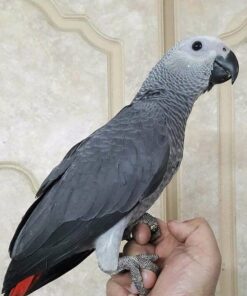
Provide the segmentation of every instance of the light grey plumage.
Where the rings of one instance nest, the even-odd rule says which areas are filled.
[[[122,109],[111,121],[74,147],[44,181],[38,193],[39,198],[29,210],[18,228],[10,246],[12,260],[6,276],[3,290],[7,294],[20,281],[31,274],[41,274],[38,280],[28,291],[31,292],[62,274],[80,262],[95,248],[100,266],[106,273],[117,270],[119,246],[125,228],[133,223],[149,209],[179,167],[182,157],[186,122],[196,99],[204,92],[212,87],[214,83],[219,83],[230,79],[235,80],[238,72],[237,60],[230,51],[220,40],[211,37],[199,36],[181,42],[166,54],[152,70],[131,104]],[[82,254],[81,260],[76,259],[74,263],[61,273],[54,269],[69,258],[76,258],[77,254]],[[199,40],[202,46],[199,50],[192,47]]]

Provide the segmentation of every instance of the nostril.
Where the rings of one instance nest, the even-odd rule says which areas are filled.
[[[223,47],[223,51],[227,52],[225,51],[227,51],[226,47]]]

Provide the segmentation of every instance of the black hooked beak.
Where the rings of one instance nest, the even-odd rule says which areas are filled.
[[[213,69],[211,73],[209,84],[207,90],[209,91],[215,84],[219,84],[228,81],[230,78],[232,82],[232,85],[235,81],[238,75],[239,71],[239,66],[238,61],[235,55],[232,51],[230,51],[225,58],[221,56],[217,56],[215,60],[213,65]]]

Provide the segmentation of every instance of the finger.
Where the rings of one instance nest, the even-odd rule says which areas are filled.
[[[106,291],[106,295],[109,296],[113,296],[117,295],[122,296],[127,296],[129,295],[129,291],[123,286],[117,282],[112,278],[107,282]]]
[[[132,240],[125,245],[123,251],[123,255],[128,256],[135,256],[139,254],[154,254],[155,248],[152,244],[143,245],[139,245],[136,241]],[[149,270],[143,270],[142,273],[143,280],[144,286],[145,288],[150,289],[153,287],[157,279],[157,277],[155,273]]]
[[[212,229],[208,223],[204,218],[195,218],[197,219],[190,220],[189,223],[191,223],[197,226],[196,231],[192,232],[191,234],[186,241],[187,246],[196,246],[203,250],[210,258],[214,258],[214,264],[220,266],[221,264],[221,257],[217,242],[217,241],[214,234]]]
[[[159,261],[158,259],[157,263],[159,267],[163,268],[165,261],[170,255],[177,246],[181,244],[170,232],[167,223],[160,220],[158,220],[159,225],[160,227],[161,235],[158,239],[153,242],[153,244],[155,247],[155,252],[159,257]]]
[[[138,243],[142,245],[144,245],[148,243],[150,241],[151,237],[151,232],[149,226],[143,223],[136,225],[133,230],[133,237],[136,241]]]
[[[196,219],[188,220],[183,222],[173,221],[169,222],[168,225],[170,231],[175,237],[175,238],[181,242],[184,242],[187,247],[193,246],[200,247],[200,249],[206,250],[209,255],[219,259],[220,264],[220,254],[216,239],[213,232],[211,228],[207,222],[204,218],[194,218]]]
[[[140,254],[154,254],[155,252],[155,247],[151,244],[142,245],[138,244],[135,240],[132,240],[126,244],[123,249],[123,255],[128,256],[134,256]]]
[[[107,286],[107,291],[109,296],[112,295],[129,295],[129,293],[135,294],[139,294],[135,286],[132,282],[131,277],[129,272],[125,272],[127,273],[121,273],[117,275],[115,275],[108,281]],[[157,279],[156,275],[152,272],[148,270],[143,270],[142,273],[143,283],[145,288],[147,289],[151,289],[154,285]]]
[[[125,296],[131,294],[129,293],[135,294],[139,293],[138,292],[131,280],[130,273],[128,272],[124,272],[126,273],[122,273],[112,276],[112,277],[107,283],[107,296],[116,296],[114,295]]]
[[[143,270],[142,273],[143,283],[145,288],[148,289],[152,289],[155,284],[155,283],[157,279],[157,277],[155,273],[149,270]]]
[[[184,243],[186,240],[191,234],[191,233],[197,229],[198,225],[197,225],[193,223],[189,223],[189,221],[185,222],[174,220],[175,221],[170,221],[168,222],[168,226],[169,230],[171,233],[179,242]]]
[[[151,233],[150,229],[148,225],[143,223],[140,223],[135,226],[133,230],[133,237],[138,243],[143,245],[149,242],[151,238]],[[161,234],[159,238],[155,241],[155,244],[159,241],[163,239],[167,233],[167,229],[166,224],[165,222],[157,218],[157,221],[159,225]]]
[[[179,241],[184,242],[184,246],[186,250],[187,255],[201,265],[204,269],[209,271],[209,273],[214,279],[218,279],[220,273],[221,267],[221,257],[217,242],[213,232],[211,228],[205,219],[201,218],[197,218],[183,222],[173,221],[169,223],[169,228],[171,232]]]

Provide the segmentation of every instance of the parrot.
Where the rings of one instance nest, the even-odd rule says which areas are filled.
[[[217,37],[203,35],[190,37],[177,42],[158,62],[151,70],[130,104],[125,106],[107,123],[71,148],[62,160],[44,180],[36,195],[36,199],[24,215],[10,243],[9,252],[11,260],[4,279],[2,293],[6,296],[26,296],[61,276],[79,264],[95,251],[99,268],[104,272],[111,275],[123,271],[129,271],[140,295],[147,295],[148,290],[144,288],[141,272],[143,268],[158,272],[156,263],[157,255],[140,254],[136,256],[119,256],[119,252],[121,241],[129,238],[134,225],[141,222],[148,224],[154,238],[159,231],[156,219],[146,213],[157,199],[179,168],[183,154],[186,123],[194,105],[199,96],[212,89],[214,85],[230,80],[234,84],[239,72],[239,64],[234,52]]]

